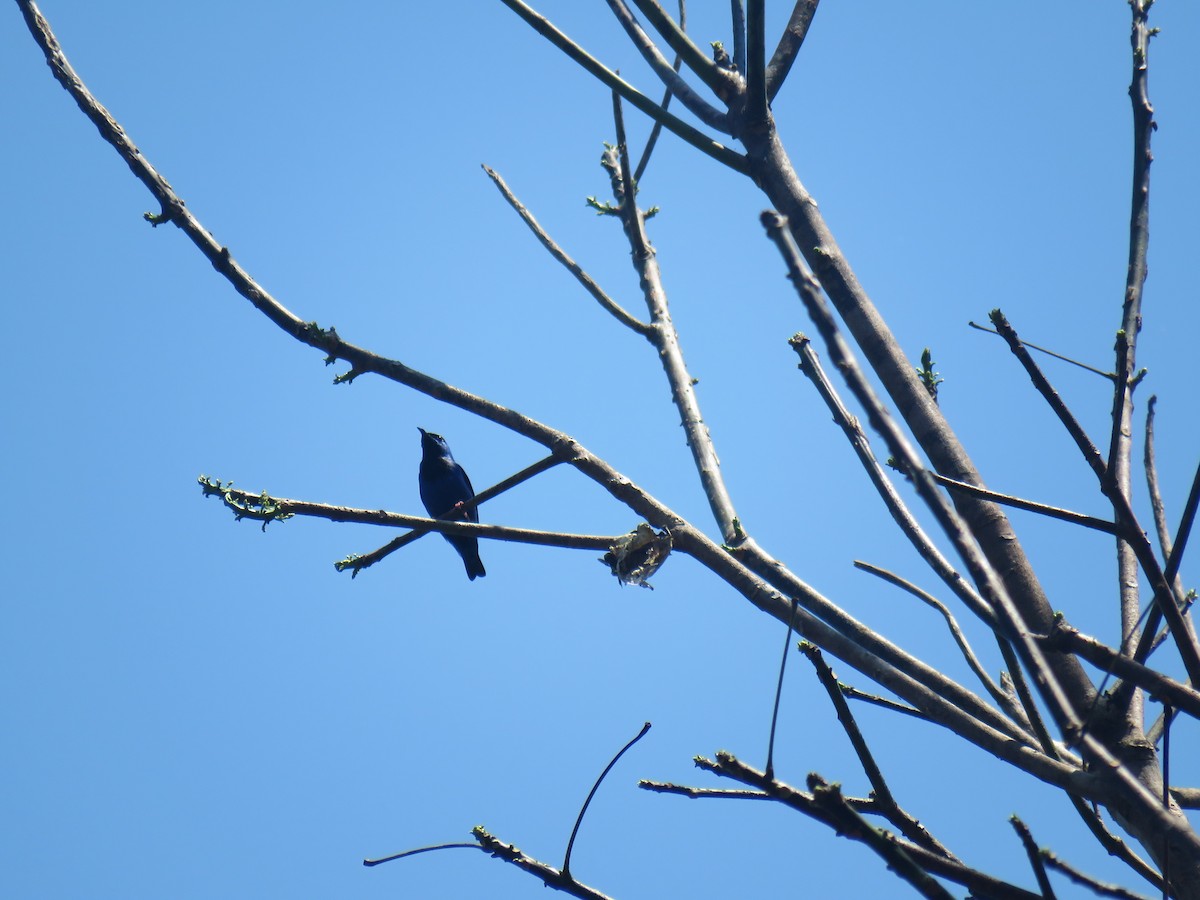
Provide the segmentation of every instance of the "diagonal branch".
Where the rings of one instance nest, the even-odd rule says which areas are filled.
[[[1128,495],[1115,486],[1107,465],[1080,425],[1021,342],[1020,338],[998,308],[990,314],[991,320],[1029,376],[1034,386],[1042,395],[1065,426],[1096,475],[1102,491],[1112,504],[1116,518],[1124,537],[1135,554],[1153,589],[1156,609],[1147,622],[1134,655],[1135,660],[1143,661],[1149,652],[1160,615],[1166,619],[1192,683],[1200,684],[1200,645],[1189,620],[1185,619],[1178,605],[1182,598],[1176,597],[1169,579],[1154,555],[1153,549],[1140,526],[1130,504]]]
[[[681,56],[686,66],[691,70],[724,102],[728,102],[735,89],[736,81],[730,73],[722,69],[699,48],[686,33],[666,12],[656,0],[634,0],[635,5],[675,52]]]
[[[749,171],[745,156],[713,140],[702,132],[670,113],[634,88],[589,54],[546,19],[520,0],[500,0],[538,32],[584,69],[611,89],[616,91],[636,108],[702,152],[733,170],[744,174]]]
[[[1016,497],[973,485],[943,476],[932,472],[934,480],[951,490],[989,500],[993,502],[1036,513],[1110,534],[1118,534],[1119,528],[1113,522],[1073,511]]]
[[[1013,705],[1013,698],[996,684],[974,652],[955,618],[946,605],[932,595],[892,572],[863,561],[855,560],[853,566],[881,578],[905,591],[939,612],[945,620],[953,638],[963,655],[968,665],[992,697],[1007,708],[1019,721],[1023,721],[1024,711]]]
[[[676,66],[669,63],[635,18],[623,0],[606,0],[610,9],[645,60],[671,93],[690,111],[705,124],[724,133],[730,133],[728,113],[717,109],[697,94],[679,73]]]
[[[468,511],[560,463],[554,455],[550,455],[475,495],[475,497],[461,504],[458,509],[460,513]],[[352,580],[362,570],[373,565],[392,553],[424,535],[427,531],[418,528],[394,539],[376,550],[364,555],[352,555],[333,564],[338,572],[350,569]]]
[[[809,659],[834,707],[837,716],[849,740],[872,787],[872,796],[876,804],[875,811],[894,824],[909,840],[947,859],[957,858],[916,819],[899,805],[891,791],[851,711],[832,670],[824,660],[819,649],[806,642],[800,645],[800,651]]]
[[[807,35],[820,0],[797,0],[789,21],[766,68],[766,87],[768,102],[775,98],[787,77]]]
[[[1046,639],[1046,643],[1075,653],[1104,670],[1133,683],[1147,692],[1151,698],[1164,702],[1200,720],[1200,691],[1168,677],[1113,650],[1094,638],[1083,634],[1060,618]]]
[[[717,753],[715,761],[697,757],[694,762],[700,768],[754,787],[787,806],[837,830],[840,836],[861,842],[866,839],[865,829],[843,830],[844,819],[832,812],[829,804],[818,802],[814,795],[768,777],[729,753],[722,751]],[[952,858],[948,858],[905,839],[890,837],[892,842],[922,868],[933,874],[969,888],[974,894],[994,900],[1040,900],[1039,896],[1016,886],[999,880]],[[846,803],[854,808],[847,797]]]
[[[831,358],[845,377],[860,404],[866,409],[872,425],[885,437],[889,449],[956,546],[985,597],[1002,617],[1005,629],[1028,668],[1040,676],[1039,687],[1055,719],[1070,742],[1077,742],[1104,770],[1106,779],[1113,778],[1109,786],[1120,791],[1124,800],[1137,805],[1137,813],[1153,823],[1167,841],[1176,842],[1184,853],[1200,853],[1200,839],[1188,824],[1160,807],[1156,796],[1110,753],[1109,749],[1084,729],[1075,709],[1047,663],[1046,658],[988,559],[980,552],[964,522],[943,495],[864,378],[837,327],[813,276],[804,270],[802,260],[783,217],[773,211],[762,215],[763,222],[785,260],[792,282],[830,349]]]
[[[495,858],[505,861],[539,878],[544,885],[585,900],[612,900],[609,896],[577,881],[567,871],[560,871],[522,852],[515,846],[500,840],[479,825],[471,830],[481,848]]]
[[[533,215],[511,191],[501,176],[485,164],[482,167],[505,199],[513,208],[550,254],[567,269],[598,303],[626,327],[646,337],[651,327],[630,314],[611,298],[579,264],[556,243],[542,227]]]

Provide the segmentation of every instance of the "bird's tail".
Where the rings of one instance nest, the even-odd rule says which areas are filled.
[[[469,579],[473,581],[477,577],[481,577],[486,576],[486,571],[478,554],[477,553],[472,556],[468,556],[464,557],[464,562]]]

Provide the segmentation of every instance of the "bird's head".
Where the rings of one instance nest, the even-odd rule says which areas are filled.
[[[427,431],[422,428],[418,428],[421,434],[421,443],[423,455],[427,457],[450,456],[450,451],[447,443],[444,437],[439,434]]]

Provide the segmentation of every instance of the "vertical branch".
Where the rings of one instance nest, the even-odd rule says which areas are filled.
[[[1149,198],[1152,131],[1156,128],[1147,90],[1147,57],[1150,32],[1146,21],[1152,0],[1130,0],[1133,19],[1131,30],[1133,69],[1129,93],[1133,109],[1134,131],[1133,176],[1128,261],[1121,326],[1117,334],[1111,438],[1108,455],[1108,472],[1111,490],[1131,500],[1132,482],[1132,426],[1137,337],[1140,330],[1143,289],[1147,273],[1147,256],[1149,237]],[[1137,559],[1133,546],[1118,534],[1116,545],[1122,640],[1123,645],[1134,637],[1140,617],[1140,597]],[[1127,728],[1140,730],[1143,717],[1143,700],[1141,692],[1133,692],[1125,712]]]
[[[730,0],[734,51],[733,56],[733,62],[738,71],[744,73],[746,69],[746,47],[747,33],[746,12],[743,0]]]
[[[732,546],[744,543],[746,539],[720,470],[720,465],[711,436],[703,419],[691,376],[686,366],[676,330],[671,317],[656,255],[646,233],[645,216],[637,205],[636,188],[628,151],[620,96],[613,91],[613,110],[617,136],[616,160],[607,153],[605,165],[612,180],[614,198],[619,205],[623,227],[631,249],[631,255],[651,318],[651,322],[647,337],[657,350],[671,388],[673,401],[678,409],[702,486],[725,543]]]
[[[744,128],[760,129],[765,127],[768,119],[768,103],[766,81],[765,40],[765,0],[748,0],[747,15],[746,109]]]

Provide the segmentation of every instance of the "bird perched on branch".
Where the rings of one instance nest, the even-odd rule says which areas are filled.
[[[465,470],[454,460],[444,436],[420,429],[421,435],[422,457],[419,470],[419,488],[422,501],[430,517],[457,520],[479,523],[478,510],[473,508],[463,513],[456,513],[457,507],[476,496]],[[446,539],[463,559],[469,580],[484,576],[486,572],[479,556],[477,537],[443,534]]]

